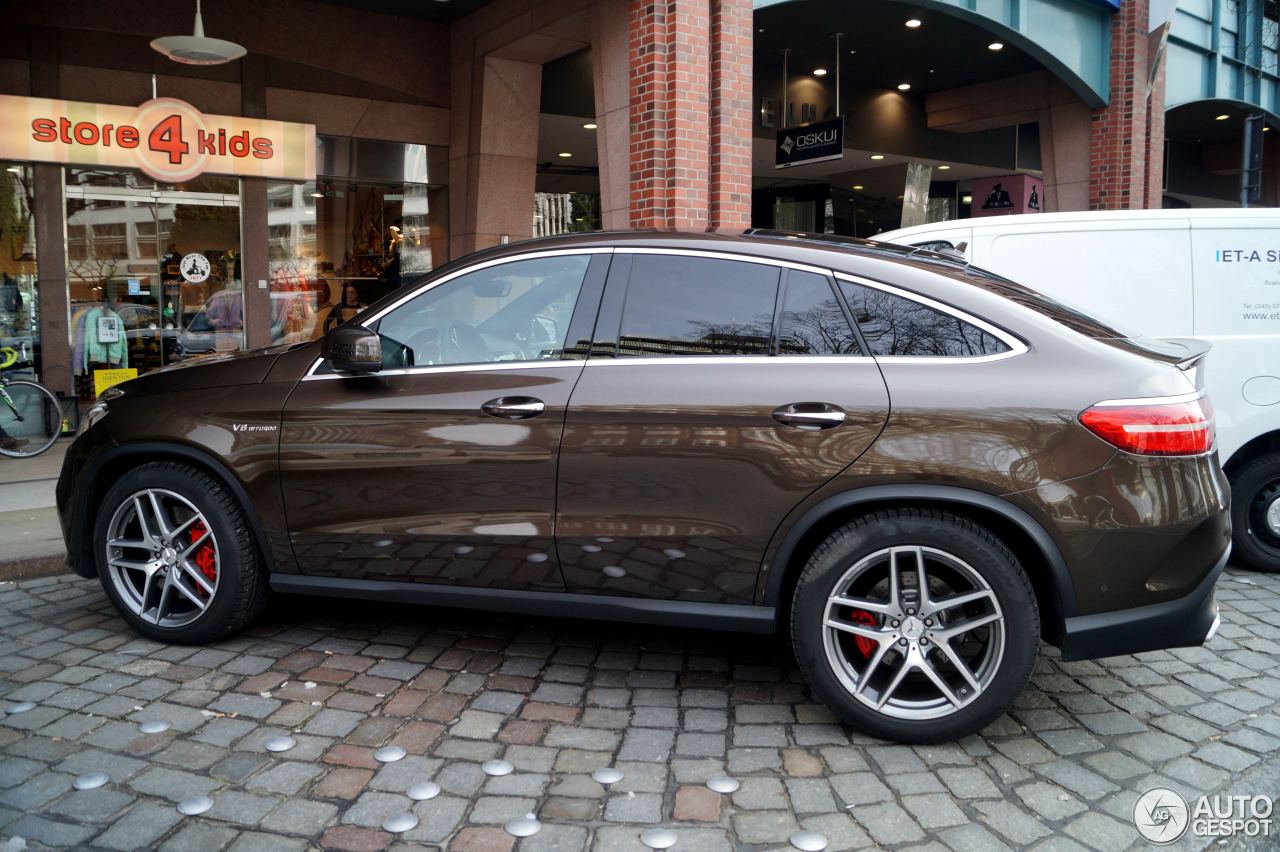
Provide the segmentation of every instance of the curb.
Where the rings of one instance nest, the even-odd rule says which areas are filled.
[[[69,573],[64,560],[64,555],[55,555],[4,562],[0,562],[0,582],[13,582],[59,575]]]

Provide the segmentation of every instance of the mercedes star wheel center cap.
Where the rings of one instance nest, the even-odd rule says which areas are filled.
[[[161,559],[164,565],[172,567],[177,563],[177,552],[173,547],[165,546],[161,552]]]
[[[922,621],[918,618],[914,616],[910,616],[903,621],[901,629],[902,635],[906,638],[912,641],[917,641],[925,634],[925,627]]]

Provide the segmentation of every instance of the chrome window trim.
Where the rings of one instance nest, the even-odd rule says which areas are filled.
[[[363,325],[378,321],[392,311],[424,293],[465,274],[503,264],[545,257],[580,255],[609,254],[614,252],[614,247],[583,247],[575,249],[562,249],[530,251],[479,262],[458,269],[426,284],[398,299],[390,305],[363,319],[361,323]],[[304,380],[312,377],[324,359],[317,358],[313,363],[304,376]],[[547,361],[527,362],[510,362],[543,364],[561,360],[571,363],[579,359],[548,359]],[[479,362],[479,365],[458,365],[476,369],[481,365],[495,363],[500,364],[505,362]],[[380,371],[378,375],[398,375],[401,371]],[[439,368],[429,366],[421,368],[405,368],[414,370]],[[353,374],[334,374],[344,376]],[[441,367],[454,365],[438,365]]]
[[[831,269],[792,261],[754,255],[712,250],[648,247],[619,246],[613,249],[616,254],[670,255],[675,256],[694,257],[750,263],[810,272],[829,277],[833,274]]]
[[[536,361],[480,362],[465,364],[437,365],[427,365],[404,368],[396,368],[368,373],[343,373],[309,374],[303,377],[301,381],[313,381],[352,378],[371,378],[391,376],[469,372],[480,372],[554,368],[575,366],[580,368],[586,362],[582,359],[546,359]]]
[[[874,363],[876,359],[868,356],[740,355],[679,356],[647,356],[599,356],[587,359],[586,365],[590,367],[615,367],[631,365],[670,365],[674,366],[720,364],[751,365],[772,365],[783,364],[805,366],[862,363]]]
[[[836,279],[882,291],[926,306],[971,324],[1001,341],[1009,347],[1008,351],[991,355],[971,356],[876,356],[877,362],[883,364],[964,364],[987,363],[1019,356],[1029,351],[1029,347],[1020,339],[1005,330],[964,311],[915,292],[879,282],[836,271],[834,275]]]
[[[1119,399],[1114,399],[1097,402],[1092,407],[1113,407],[1173,404],[1198,401],[1206,396],[1205,391],[1201,390],[1184,394],[1154,397]]]

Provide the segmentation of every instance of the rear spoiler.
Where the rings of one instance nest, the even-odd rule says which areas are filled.
[[[1170,338],[1165,341],[1186,348],[1182,358],[1175,363],[1198,390],[1204,390],[1204,360],[1212,347],[1212,343],[1194,338]]]

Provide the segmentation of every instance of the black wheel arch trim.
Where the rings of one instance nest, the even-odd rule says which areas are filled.
[[[861,504],[919,500],[934,504],[967,506],[994,512],[1015,525],[1026,534],[1043,554],[1058,601],[1059,611],[1064,619],[1074,616],[1078,611],[1074,586],[1061,550],[1043,527],[1025,511],[1006,500],[988,493],[957,486],[925,484],[893,484],[862,487],[828,497],[809,509],[789,527],[776,551],[766,564],[766,576],[762,604],[776,607],[782,597],[784,581],[788,573],[787,569],[800,542],[809,531],[835,512]]]
[[[250,524],[251,532],[270,573],[273,561],[271,549],[256,508],[239,479],[222,461],[207,451],[188,445],[168,442],[146,441],[112,445],[91,457],[78,479],[75,495],[70,540],[81,558],[76,559],[69,550],[67,563],[73,572],[87,578],[97,577],[96,564],[92,550],[92,528],[88,503],[103,469],[109,463],[128,456],[140,456],[142,461],[154,460],[158,456],[176,456],[193,462],[208,469],[232,491]]]

